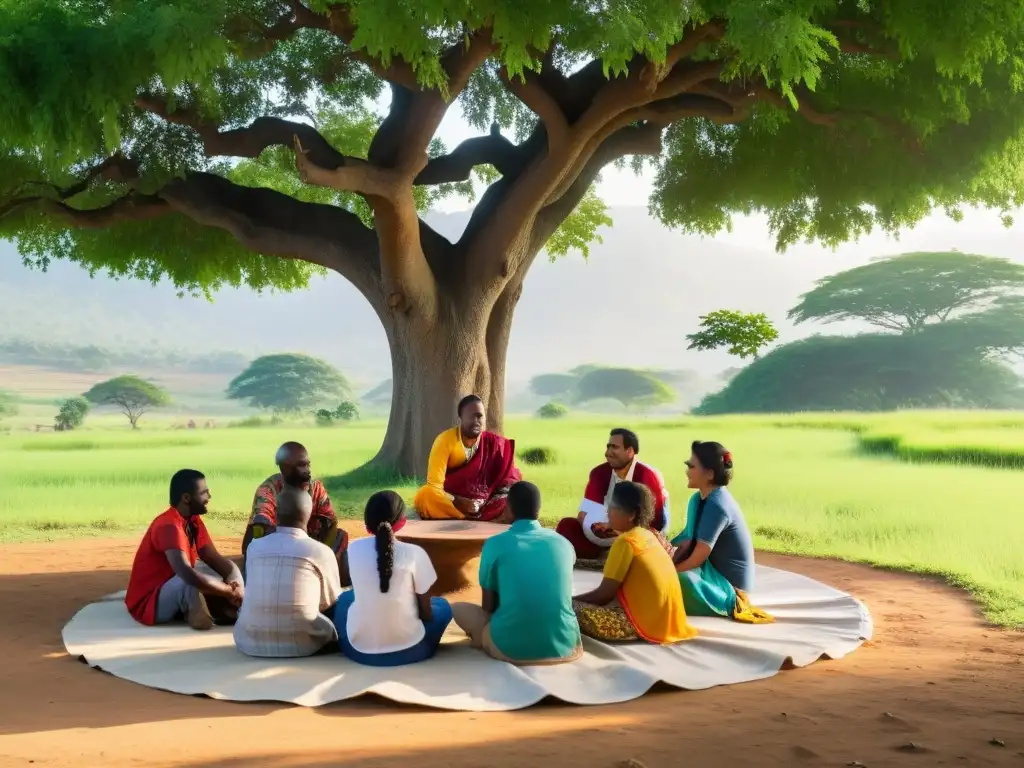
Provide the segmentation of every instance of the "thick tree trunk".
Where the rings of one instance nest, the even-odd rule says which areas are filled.
[[[501,433],[504,410],[505,359],[514,308],[519,296],[519,282],[513,287],[507,286],[497,298],[486,297],[467,309],[442,302],[437,320],[431,324],[417,322],[416,313],[394,315],[385,325],[392,357],[393,391],[389,422],[383,443],[371,465],[409,478],[423,476],[432,442],[439,433],[455,425],[457,402],[467,394],[479,394],[487,409],[487,429]]]

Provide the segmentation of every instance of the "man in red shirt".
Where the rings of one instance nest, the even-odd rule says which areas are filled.
[[[204,630],[214,626],[214,613],[220,622],[231,623],[236,616],[244,595],[242,576],[237,566],[217,551],[202,520],[211,497],[204,475],[197,470],[183,469],[174,474],[170,484],[170,507],[151,523],[137,551],[132,567],[125,603],[130,615],[144,625],[161,624],[184,618],[192,628]],[[202,560],[220,579],[196,569],[197,560]]]
[[[555,529],[572,543],[579,559],[600,559],[606,555],[617,534],[608,524],[607,509],[614,487],[621,481],[632,481],[645,486],[652,492],[655,507],[651,530],[664,536],[670,527],[669,496],[661,473],[653,467],[639,461],[639,438],[633,431],[622,428],[612,429],[606,447],[605,462],[591,471],[577,518],[563,518]]]

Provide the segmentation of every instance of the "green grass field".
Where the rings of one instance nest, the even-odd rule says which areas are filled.
[[[815,415],[636,421],[644,459],[664,471],[672,495],[675,527],[679,528],[687,496],[682,466],[692,439],[719,439],[733,451],[737,466],[734,490],[762,549],[809,555],[828,556],[939,575],[972,591],[993,623],[1024,628],[1024,472],[1024,414],[911,412],[879,415]],[[315,473],[325,479],[341,515],[356,516],[372,487],[352,487],[341,477],[373,455],[383,434],[383,422],[361,422],[328,430],[302,424],[248,429],[172,430],[155,415],[135,434],[106,417],[73,434],[17,432],[0,435],[0,542],[128,535],[138,531],[165,506],[169,475],[187,465],[206,472],[214,495],[208,522],[215,533],[241,535],[255,486],[274,470],[272,459],[276,446],[288,439],[302,440],[311,450]],[[553,465],[521,468],[544,491],[544,518],[550,522],[576,510],[589,468],[601,461],[607,429],[620,420],[613,417],[549,422],[514,417],[505,427],[521,450],[541,446],[553,448],[558,457]],[[410,483],[397,489],[410,499],[415,489]]]

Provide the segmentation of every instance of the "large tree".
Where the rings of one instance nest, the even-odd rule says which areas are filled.
[[[170,394],[163,387],[134,375],[122,375],[97,384],[84,393],[83,398],[92,405],[116,407],[129,419],[132,429],[136,429],[138,420],[150,409],[170,405],[172,401]]]
[[[245,370],[230,382],[226,390],[226,398],[247,401],[250,406],[280,412],[293,412],[313,408],[326,402],[337,402],[350,396],[352,391],[351,385],[343,374],[326,361],[303,354],[283,353],[259,357],[248,365]]]
[[[934,208],[976,203],[1008,209],[1020,202],[1023,101],[1020,94],[1024,8],[1015,0],[961,3],[834,0],[614,0],[593,4],[554,0],[133,0],[0,0],[0,90],[0,231],[14,237],[27,262],[43,266],[56,257],[119,275],[172,282],[183,291],[209,292],[225,284],[291,289],[304,285],[314,268],[337,271],[361,291],[380,318],[390,342],[394,383],[391,418],[378,461],[420,473],[434,434],[450,425],[453,399],[472,390],[485,398],[492,425],[501,426],[506,352],[514,307],[536,254],[584,247],[607,217],[589,190],[603,167],[629,159],[657,166],[652,209],[664,223],[707,234],[722,230],[735,212],[768,211],[780,248],[807,237],[833,244],[879,227],[890,232],[919,220]],[[454,244],[431,229],[417,215],[444,193],[466,192],[474,171],[490,184],[461,236]],[[482,134],[448,151],[434,137],[453,103]],[[372,108],[383,84],[391,89],[390,109],[380,119]]]
[[[799,323],[815,320],[826,322],[860,320],[884,330],[915,333],[932,323],[944,322],[959,315],[986,309],[998,299],[1024,292],[1024,265],[1000,258],[949,251],[936,253],[916,252],[875,260],[868,264],[820,279],[812,290],[804,294],[787,316]]]
[[[676,399],[676,394],[668,384],[648,372],[623,368],[597,368],[580,377],[574,394],[577,403],[586,403],[604,399],[618,400],[625,408],[644,408],[662,405],[672,402]]]

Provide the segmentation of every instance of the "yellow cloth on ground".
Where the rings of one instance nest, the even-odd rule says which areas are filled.
[[[582,634],[599,640],[610,641],[630,641],[639,639],[636,630],[627,614],[620,606],[599,606],[573,601],[573,607]]]
[[[753,624],[763,624],[772,623],[776,620],[771,614],[751,604],[747,595],[742,590],[736,589],[736,603],[733,612],[732,619],[738,622]]]
[[[438,435],[434,442],[429,455],[425,485],[419,489],[412,504],[421,519],[463,519],[464,515],[455,507],[449,494],[445,492],[444,485],[447,472],[451,469],[455,469],[467,463],[473,455],[474,448],[466,446],[463,442],[460,428],[457,426]]]
[[[672,560],[655,534],[646,529],[637,527],[620,534],[610,548],[603,573],[605,577],[621,583],[618,593],[618,601],[634,626],[639,637],[653,643],[673,643],[697,636],[697,630],[688,624],[678,577]]]

